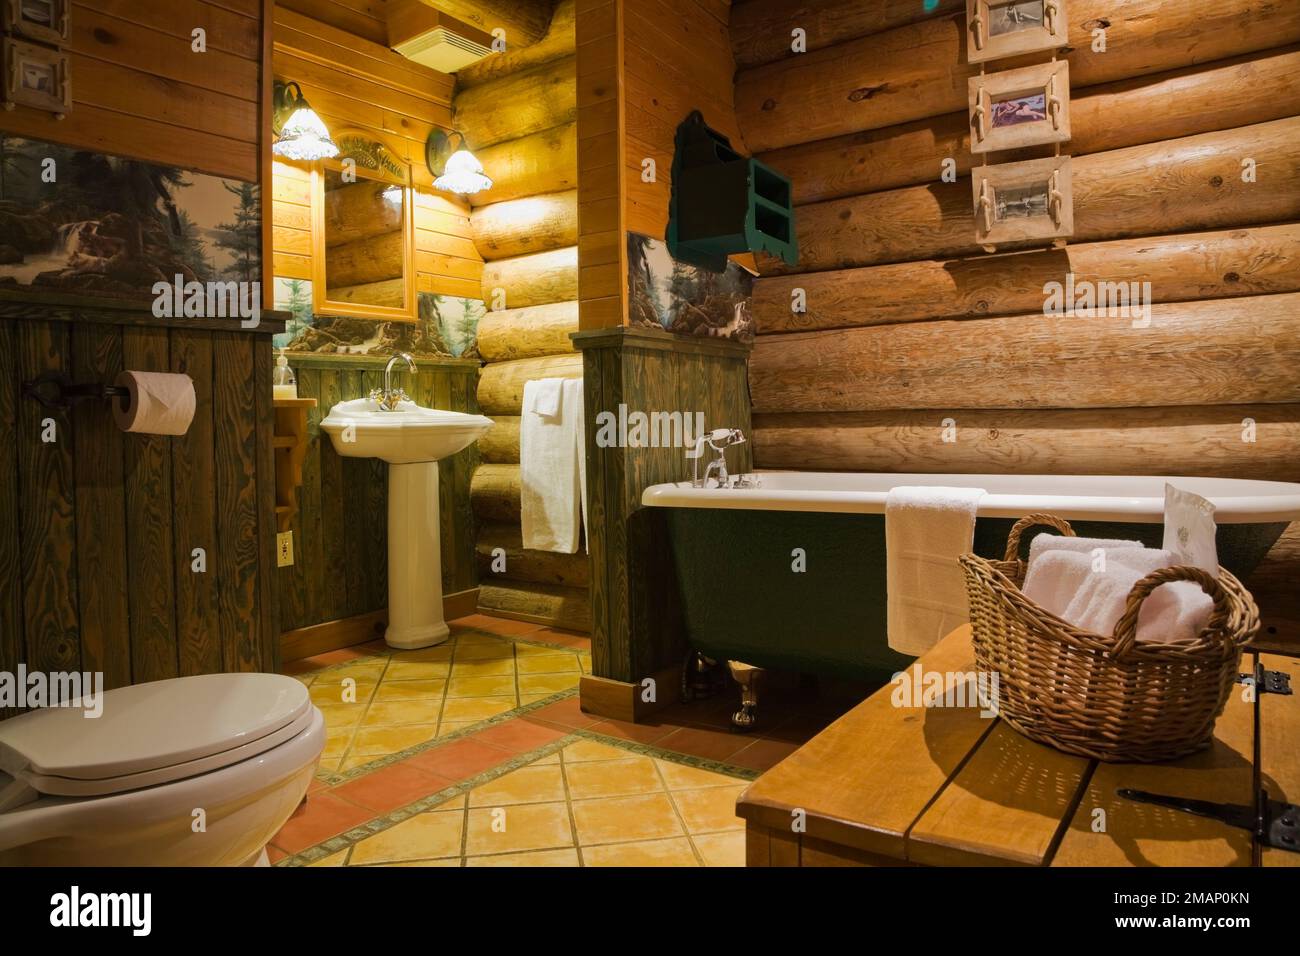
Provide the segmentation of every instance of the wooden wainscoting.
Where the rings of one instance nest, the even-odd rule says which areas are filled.
[[[155,319],[147,306],[129,307],[3,291],[0,295],[0,636],[0,670],[103,671],[106,687],[208,672],[273,670],[276,666],[277,596],[274,584],[275,542],[270,335],[283,325],[265,312],[256,331],[240,330],[238,320]],[[122,369],[182,372],[194,379],[198,407],[187,434],[173,438],[122,433],[115,425],[108,402],[90,400],[59,412],[20,396],[21,383],[52,371],[78,382],[111,383]]]
[[[280,624],[286,636],[285,654],[304,639],[315,654],[324,649],[319,631],[304,637],[303,629],[340,626],[344,637],[337,647],[360,642],[343,640],[367,620],[387,609],[387,465],[379,460],[342,458],[318,425],[335,403],[364,396],[381,385],[387,356],[344,356],[289,352],[289,361],[297,377],[299,396],[317,398],[317,407],[309,411],[307,443],[297,512],[293,520],[295,564],[279,570],[281,601]],[[439,463],[439,494],[443,591],[447,596],[474,588],[476,581],[473,517],[470,506],[470,479],[479,454],[474,446]],[[400,372],[397,382],[422,406],[466,412],[478,412],[475,390],[478,361],[420,356],[415,376]]]
[[[617,717],[645,712],[637,702],[640,679],[654,676],[659,683],[666,669],[680,666],[685,644],[663,522],[641,505],[641,494],[649,485],[691,478],[691,464],[682,448],[663,447],[629,448],[597,446],[595,428],[588,426],[587,437],[593,676],[606,680],[583,683],[583,708]],[[624,327],[578,333],[573,339],[583,354],[587,421],[593,424],[601,411],[618,412],[619,404],[647,413],[659,411],[703,412],[706,428],[737,427],[750,434],[750,414],[746,370],[748,346],[731,341],[687,338],[646,328]],[[749,443],[738,446],[731,461],[738,473],[753,470]],[[622,696],[611,689],[610,682],[621,682]],[[666,704],[674,695],[660,692],[659,701]]]

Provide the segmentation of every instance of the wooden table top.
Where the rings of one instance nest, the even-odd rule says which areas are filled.
[[[980,716],[978,707],[894,706],[890,684],[854,708],[752,784],[738,799],[737,812],[751,824],[789,833],[795,815],[804,817],[804,837],[899,861],[933,865],[1160,865],[1251,866],[1251,834],[1218,821],[1122,799],[1115,792],[1124,787],[1218,802],[1252,804],[1253,704],[1243,699],[1243,687],[1233,692],[1218,722],[1213,747],[1181,760],[1159,764],[1111,764],[1065,754],[1027,739],[1000,720]],[[1300,802],[1300,696],[1269,695],[1262,701],[1263,778],[1272,798]],[[957,629],[919,659],[924,672],[966,672],[973,688],[975,668],[969,626]],[[1300,660],[1265,654],[1259,656],[1265,667],[1297,675]],[[1300,866],[1300,854],[1265,848],[1262,864]],[[1250,669],[1254,655],[1245,655],[1242,670]]]

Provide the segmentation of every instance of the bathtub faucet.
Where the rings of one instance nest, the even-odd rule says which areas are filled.
[[[693,488],[705,488],[710,477],[716,477],[718,487],[727,487],[728,475],[726,460],[726,449],[731,446],[744,443],[746,439],[741,429],[728,429],[722,428],[700,435],[692,452],[687,453],[693,460]],[[704,456],[703,446],[706,442],[717,453],[717,457],[707,465],[704,477],[699,476],[699,461]]]

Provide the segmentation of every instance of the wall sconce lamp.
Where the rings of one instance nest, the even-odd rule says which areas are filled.
[[[483,166],[466,147],[464,136],[458,132],[447,133],[436,128],[430,135],[426,143],[426,160],[430,173],[436,177],[433,184],[435,188],[461,195],[470,195],[492,187],[493,182],[484,172]],[[458,140],[459,148],[452,152],[452,137]],[[443,172],[437,172],[440,165]]]
[[[337,156],[339,151],[322,120],[310,106],[296,82],[283,82],[278,80],[274,82],[272,122],[273,130],[277,137],[272,147],[273,154],[292,160],[311,161]]]

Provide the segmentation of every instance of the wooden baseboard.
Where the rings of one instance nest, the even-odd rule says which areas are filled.
[[[450,621],[477,613],[479,601],[479,589],[476,587],[445,595],[443,601],[445,619]]]
[[[281,661],[286,662],[314,656],[318,654],[367,642],[382,637],[387,623],[387,609],[301,628],[281,633]]]
[[[644,691],[641,682],[632,683],[585,674],[580,681],[580,706],[585,713],[629,722],[637,722],[677,700],[679,695],[681,675],[681,668],[673,667],[649,675],[655,682],[655,701],[644,701]]]
[[[281,662],[296,660],[382,638],[387,622],[387,608],[372,612],[296,629],[281,634]],[[444,618],[451,620],[476,613],[478,605],[478,588],[473,588],[443,596]]]

